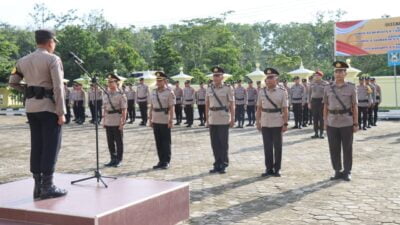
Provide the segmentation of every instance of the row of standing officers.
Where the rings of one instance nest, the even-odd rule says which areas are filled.
[[[53,185],[53,176],[57,159],[61,144],[61,127],[65,122],[66,106],[65,89],[63,85],[63,69],[61,59],[54,54],[57,40],[53,32],[46,30],[37,30],[35,34],[38,50],[18,60],[9,81],[11,87],[22,90],[21,81],[25,79],[26,108],[31,134],[31,170],[35,183],[33,195],[36,200],[63,196],[68,192]],[[340,60],[333,63],[335,81],[329,84],[317,80],[324,74],[317,71],[315,89],[310,93],[311,109],[318,110],[320,122],[318,128],[327,130],[329,147],[334,174],[333,179],[351,180],[353,135],[358,129],[358,98],[357,89],[354,84],[344,81],[348,65]],[[261,176],[280,176],[282,153],[283,132],[287,131],[289,102],[297,104],[304,99],[296,96],[297,92],[289,93],[285,87],[278,85],[278,71],[273,68],[266,68],[264,72],[266,76],[264,88],[259,89],[256,101],[255,123],[263,138],[266,171]],[[217,66],[212,68],[213,81],[204,92],[204,125],[209,128],[211,144],[214,157],[214,163],[210,173],[225,173],[229,163],[229,129],[235,125],[235,112],[242,114],[246,99],[238,96],[235,110],[235,95],[232,87],[222,84],[224,69]],[[157,72],[157,88],[153,90],[150,95],[142,96],[141,93],[150,93],[142,80],[135,98],[142,112],[147,112],[147,101],[150,100],[149,124],[153,129],[159,160],[153,169],[168,169],[171,158],[171,129],[173,125],[173,114],[177,99],[175,92],[167,86],[166,75],[162,72]],[[106,131],[111,160],[106,166],[120,166],[123,159],[123,131],[128,115],[128,96],[117,88],[121,78],[111,73],[108,78],[108,90],[102,98],[102,112],[93,114],[96,123],[99,116],[103,116],[103,125]],[[194,103],[194,91],[188,82],[185,87],[188,91],[182,91],[182,97],[191,96],[183,101],[187,115],[193,115],[193,108],[186,106]],[[82,105],[84,100],[73,97],[74,105]],[[236,91],[246,94],[239,83]],[[148,117],[143,117],[142,125],[146,125]],[[192,125],[193,121],[191,117],[187,121],[188,126]],[[240,115],[238,121],[244,120]]]

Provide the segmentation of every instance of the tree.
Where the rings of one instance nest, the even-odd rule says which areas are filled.
[[[155,44],[155,54],[153,58],[154,62],[154,67],[157,69],[162,69],[167,75],[176,74],[179,70],[180,65],[182,61],[182,59],[178,52],[173,48],[172,44],[172,40],[167,36],[162,36]]]

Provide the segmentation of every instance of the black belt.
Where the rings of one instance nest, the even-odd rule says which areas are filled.
[[[368,103],[370,101],[368,100],[358,100],[358,103]]]
[[[292,100],[302,100],[302,98],[292,98]]]
[[[147,99],[147,97],[138,97],[138,99]]]
[[[347,110],[329,110],[329,113],[332,114],[343,114],[351,112],[350,109],[345,109]]]
[[[236,98],[236,100],[240,101],[244,100],[244,98],[238,99],[240,98]]]
[[[51,99],[54,103],[53,95],[54,96],[53,90],[51,89],[45,89],[44,87],[36,86],[29,86],[26,90],[26,98],[28,99],[33,98],[40,99],[47,98]]]
[[[316,100],[320,101],[324,99],[322,98],[312,98],[312,100]]]
[[[262,108],[263,113],[264,112],[271,113],[281,112],[282,110],[280,108],[274,109],[270,109]]]
[[[379,100],[380,100],[380,96],[376,96],[376,99]]]
[[[117,113],[122,114],[122,110],[121,109],[119,110],[115,110],[107,111],[108,114],[116,114]]]
[[[193,99],[184,99],[184,101],[193,101]]]
[[[198,99],[198,101],[204,101],[206,99]]]
[[[248,102],[252,102],[256,100],[254,99],[248,99]]]
[[[209,109],[212,111],[222,111],[223,110],[228,111],[226,107],[210,107]]]

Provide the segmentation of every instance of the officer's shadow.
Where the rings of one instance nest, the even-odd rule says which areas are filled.
[[[340,181],[323,180],[316,183],[311,184],[294,189],[279,193],[271,195],[260,197],[256,199],[234,205],[227,208],[221,209],[208,214],[197,217],[190,218],[190,224],[195,224],[201,221],[215,222],[222,216],[230,219],[230,223],[235,223],[258,215],[266,212],[274,210],[299,201],[308,195],[312,194],[323,189],[329,188],[339,183]],[[248,181],[254,180],[256,178],[249,178]],[[245,212],[240,214],[236,212]],[[221,191],[226,191],[224,190],[218,190]]]

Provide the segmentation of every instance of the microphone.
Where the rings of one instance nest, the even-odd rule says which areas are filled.
[[[70,50],[69,55],[70,57],[74,59],[77,63],[82,64],[84,63],[82,59],[81,59],[75,54],[71,51]]]

